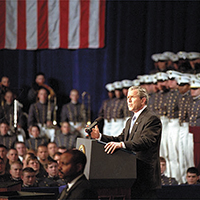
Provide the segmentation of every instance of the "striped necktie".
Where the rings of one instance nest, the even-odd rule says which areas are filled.
[[[136,115],[135,117],[134,115],[131,121],[131,125],[129,130],[129,134],[131,134],[132,129],[134,125],[136,119]]]

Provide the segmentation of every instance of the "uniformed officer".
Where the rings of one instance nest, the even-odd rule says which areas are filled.
[[[114,91],[115,89],[113,84],[111,83],[107,83],[105,87],[107,91],[108,95],[108,99],[107,99],[103,101],[101,106],[99,110],[98,116],[104,118],[103,133],[105,133],[109,135],[111,135],[111,104],[112,100],[115,96]]]
[[[200,150],[200,112],[200,80],[196,78],[192,78],[190,82],[190,85],[191,95],[193,98],[190,104],[189,113],[189,132],[193,134],[194,140],[194,160],[195,166],[200,172],[200,156],[199,158]]]
[[[179,122],[180,126],[179,135],[179,156],[180,174],[182,179],[182,183],[186,182],[186,180],[185,173],[188,167],[193,166],[194,166],[194,161],[193,156],[194,158],[193,151],[193,136],[189,131],[189,114],[188,112],[190,103],[192,99],[190,91],[190,77],[186,74],[180,74],[182,75],[177,78],[178,89],[180,94],[179,97]]]
[[[179,155],[178,157],[179,151],[179,130],[180,130],[178,114],[179,114],[179,109],[178,105],[179,95],[178,87],[177,83],[176,78],[180,76],[181,74],[180,72],[173,70],[169,70],[167,71],[168,77],[168,86],[170,90],[168,94],[167,103],[167,118],[169,119],[168,126],[168,135],[167,133],[168,145],[169,153],[168,155],[170,171],[170,175],[171,177],[175,177],[178,182],[181,183],[180,170],[176,167],[179,166]]]
[[[124,127],[124,102],[122,90],[122,83],[119,81],[117,81],[113,83],[115,88],[115,97],[116,98],[112,99],[111,108],[111,135],[114,136],[119,135],[119,134]],[[107,134],[106,132],[105,134]]]
[[[166,168],[166,160],[162,157],[160,157],[160,162],[161,176],[161,184],[164,185],[178,185],[178,183],[175,178],[169,177],[168,178],[165,174]]]
[[[167,73],[163,72],[158,72],[157,74],[156,72],[157,80],[157,85],[159,92],[156,93],[155,96],[153,109],[155,113],[159,116],[162,123],[162,131],[160,149],[160,156],[164,157],[166,159],[166,163],[167,167],[166,172],[167,176],[170,176],[170,172],[168,156],[168,151],[167,144],[168,140],[167,136],[168,132],[168,123],[169,121],[167,117],[167,100],[169,91],[168,82],[168,77]]]
[[[2,121],[0,124],[0,144],[2,144],[8,148],[9,150],[12,146],[13,148],[16,141],[17,141],[17,137],[14,134],[9,132],[9,126],[7,122],[6,121]]]
[[[189,61],[191,66],[195,73],[195,65],[196,63],[200,63],[200,53],[198,52],[188,52],[187,54],[187,58]]]
[[[83,129],[84,129],[85,123],[86,123],[86,119],[84,118],[88,117],[85,115],[87,114],[85,108],[83,108],[82,104],[78,102],[79,98],[79,94],[78,90],[74,89],[73,88],[70,92],[70,97],[71,101],[68,103],[62,106],[61,113],[61,122],[68,121],[72,127],[73,127],[79,131],[81,134],[83,138],[84,136],[85,138],[86,134]]]
[[[167,67],[168,60],[169,60],[167,56],[162,53],[160,55],[159,53],[158,60],[158,69],[161,73],[162,72],[166,71]]]
[[[65,147],[67,148],[65,149],[71,149],[76,147],[76,142],[78,137],[81,137],[79,132],[76,130],[71,130],[71,126],[70,126],[69,122],[62,122],[61,127],[59,131],[57,131],[54,142],[56,143],[58,147],[64,146]]]

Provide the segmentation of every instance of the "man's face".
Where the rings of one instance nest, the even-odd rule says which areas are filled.
[[[10,86],[10,83],[9,78],[5,77],[3,77],[1,82],[3,86],[8,87]]]
[[[196,89],[191,88],[191,95],[192,97],[196,97],[200,95],[200,88],[194,88]]]
[[[60,155],[55,155],[54,157],[54,161],[55,159],[59,165],[60,159]]]
[[[0,124],[0,132],[2,136],[6,135],[9,129],[8,125],[4,123]]]
[[[56,153],[58,148],[57,149],[57,145],[53,143],[49,143],[48,146],[48,153],[51,157]]]
[[[174,89],[178,88],[177,82],[174,78],[174,80],[168,80],[168,86],[170,89]]]
[[[18,160],[18,154],[16,150],[13,149],[9,150],[9,151],[7,156],[10,162],[14,162]]]
[[[12,92],[8,91],[10,92],[6,92],[5,97],[4,97],[6,102],[8,105],[12,104],[13,100],[13,96]]]
[[[22,172],[22,165],[18,164],[19,163],[15,163],[11,165],[10,173],[13,178],[21,178]]]
[[[158,89],[162,91],[166,90],[167,88],[168,90],[168,81],[158,81],[157,84]]]
[[[42,103],[46,103],[48,95],[46,90],[44,89],[40,89],[38,93],[38,97],[40,102]]]
[[[116,88],[115,93],[116,98],[121,98],[122,94],[122,91],[117,89]]]
[[[135,90],[129,90],[128,93],[127,100],[129,111],[136,112],[140,110],[140,109],[144,107],[146,99],[144,98],[141,99],[138,95],[138,90],[134,89]]]
[[[78,169],[76,164],[75,164],[71,161],[72,155],[68,153],[64,153],[63,155],[62,153],[60,160],[58,170],[59,168],[59,174],[60,178],[68,179],[69,181],[73,180],[76,176],[78,172]]]
[[[31,129],[31,135],[35,138],[39,137],[40,133],[40,132],[38,128],[33,126]]]
[[[186,84],[182,85],[178,85],[178,89],[180,94],[184,94],[190,89],[190,85],[189,84]]]
[[[30,160],[28,164],[27,163],[27,167],[31,167],[32,168],[37,172],[39,171],[40,167],[39,161],[37,160]]]
[[[162,173],[163,175],[166,169],[166,162],[160,162],[161,175]]]
[[[22,176],[23,184],[29,186],[35,185],[34,184],[36,179],[35,172],[24,172],[24,174]]]
[[[58,163],[54,163],[54,162],[50,164],[49,164],[47,168],[47,171],[50,177],[51,175],[53,177],[58,175]]]
[[[0,148],[0,157],[4,159],[4,160],[8,157],[6,156],[7,154],[7,150],[5,148],[1,147]]]
[[[75,103],[78,102],[79,96],[78,92],[74,90],[70,92],[70,97],[71,101]]]
[[[167,63],[166,61],[159,61],[158,64],[158,68],[162,71],[164,71],[166,69]]]
[[[26,155],[26,146],[23,144],[20,143],[16,145],[16,149],[18,153],[18,155],[24,157],[22,156]]]
[[[44,83],[45,81],[45,77],[42,75],[38,75],[35,80],[35,82],[39,85],[45,84]]]
[[[46,160],[48,156],[48,152],[47,147],[38,147],[37,156],[38,156],[40,160],[45,161]]]
[[[196,184],[199,178],[195,173],[192,173],[188,172],[186,178],[187,181],[189,185]]]
[[[63,124],[62,122],[61,130],[63,134],[68,134],[66,133],[70,132],[70,125],[68,123],[64,122]]]

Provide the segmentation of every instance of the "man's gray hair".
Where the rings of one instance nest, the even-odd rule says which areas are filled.
[[[148,104],[149,98],[148,94],[145,88],[138,86],[132,86],[128,89],[129,91],[136,90],[138,91],[138,95],[142,100],[142,98],[146,98],[146,100],[145,104]]]

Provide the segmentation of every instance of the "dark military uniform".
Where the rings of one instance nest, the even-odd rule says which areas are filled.
[[[6,134],[5,136],[0,135],[0,144],[2,144],[8,148],[9,150],[12,146],[12,149],[14,147],[14,143],[17,141],[17,137],[14,135],[10,135]]]
[[[78,137],[80,137],[80,135],[78,131],[70,132],[66,134],[64,134],[59,130],[55,137],[54,141],[57,145],[58,146],[64,146],[68,149],[71,149],[76,147],[76,142]]]
[[[50,113],[48,113],[48,104],[43,104],[39,102],[36,103],[32,104],[31,105],[29,110],[28,121],[28,126],[30,126],[34,124],[41,124],[43,126],[45,125],[47,121],[53,121],[53,116],[54,106],[51,102],[50,107]],[[47,118],[49,117],[50,119]]]
[[[161,174],[161,184],[164,185],[178,185],[178,183],[175,178],[168,177],[163,174],[162,176]]]
[[[10,174],[8,173],[4,173],[6,174],[0,175],[0,182],[6,182],[10,181]]]
[[[61,112],[61,122],[67,121],[72,122],[75,124],[78,122],[83,122],[83,115],[81,105],[80,103],[74,104],[71,102],[69,103],[68,103],[64,105],[63,106]]]
[[[25,141],[25,144],[28,149],[33,149],[37,150],[37,149],[40,144],[46,144],[47,145],[49,141],[47,138],[43,137],[44,138],[30,138]]]
[[[152,93],[150,94],[149,95],[148,107],[151,111],[155,112],[155,109],[154,111],[155,107],[154,105],[156,93]]]
[[[193,134],[194,142],[194,162],[196,169],[197,167],[200,172],[200,156],[199,158],[200,152],[200,95],[198,96],[193,98],[190,104],[189,111],[189,132]]]
[[[53,177],[47,176],[49,177],[44,178],[44,180],[43,180],[39,183],[39,187],[55,187],[63,185],[66,185],[66,182],[58,177],[59,176]]]

